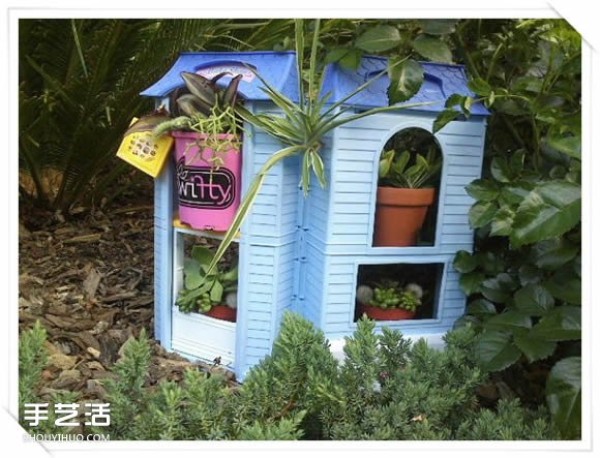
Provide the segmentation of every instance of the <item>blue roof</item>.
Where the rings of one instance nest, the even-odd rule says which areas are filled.
[[[164,76],[151,86],[143,91],[141,95],[153,97],[164,97],[175,89],[184,85],[181,75],[183,71],[199,73],[209,77],[225,71],[231,72],[232,76],[226,76],[219,80],[219,84],[227,84],[230,78],[238,74],[244,74],[238,89],[241,95],[247,100],[271,100],[260,88],[264,85],[260,81],[246,65],[251,66],[272,86],[294,101],[298,102],[298,80],[295,62],[295,52],[289,52],[197,52],[181,53],[174,65],[170,68]]]
[[[409,100],[403,103],[409,104],[421,102],[438,102],[411,109],[415,110],[433,112],[443,111],[445,101],[450,95],[455,94],[474,96],[473,92],[468,89],[466,72],[464,66],[426,62],[421,62],[424,72],[424,81],[418,93]],[[370,56],[363,58],[358,71],[347,70],[335,63],[328,67],[323,87],[323,94],[331,93],[330,104],[342,99],[370,79],[374,77],[387,68],[387,58]],[[365,108],[387,106],[388,104],[387,89],[389,85],[389,78],[387,74],[380,77],[365,89],[348,100],[346,104]],[[471,108],[471,114],[489,116],[489,111],[480,103],[475,103]]]

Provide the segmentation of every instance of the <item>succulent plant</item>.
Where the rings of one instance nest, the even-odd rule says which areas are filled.
[[[360,304],[368,304],[372,301],[374,294],[373,288],[367,285],[361,285],[357,288],[356,294],[356,298]]]
[[[195,311],[207,312],[215,305],[222,305],[225,299],[227,301],[227,295],[237,291],[238,268],[236,267],[226,271],[216,269],[209,274],[207,269],[214,256],[212,252],[206,247],[198,245],[192,248],[191,257],[184,259],[184,287],[179,293],[176,304],[182,312],[187,313]]]
[[[396,281],[385,279],[378,284],[374,289],[373,299],[368,303],[369,305],[386,309],[391,308],[401,308],[410,311],[416,311],[422,304],[421,300],[423,293],[421,286],[415,283],[410,283],[404,287],[400,286],[400,283]]]
[[[238,295],[236,291],[233,291],[228,293],[225,297],[225,301],[227,306],[232,309],[237,309]]]

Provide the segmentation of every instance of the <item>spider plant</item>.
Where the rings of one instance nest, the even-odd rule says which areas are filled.
[[[299,100],[297,104],[274,88],[250,67],[263,84],[262,89],[280,110],[282,114],[265,113],[253,114],[242,106],[237,106],[236,111],[242,119],[280,141],[285,146],[267,160],[251,182],[232,223],[216,252],[208,271],[212,271],[235,237],[249,213],[270,170],[279,163],[289,157],[302,155],[301,186],[305,196],[309,193],[312,173],[316,176],[321,186],[326,187],[326,180],[323,160],[321,154],[324,136],[339,126],[379,113],[422,105],[422,103],[399,106],[390,106],[373,108],[359,113],[349,114],[351,107],[343,106],[348,100],[365,89],[392,68],[383,71],[337,102],[329,104],[330,95],[321,95],[325,72],[318,69],[318,52],[320,20],[316,18],[313,33],[307,72],[303,72],[304,52],[304,20],[295,19],[295,42],[297,71],[298,75],[307,75],[307,85],[306,90],[301,79],[299,83]],[[399,65],[404,61],[400,60],[394,65]]]

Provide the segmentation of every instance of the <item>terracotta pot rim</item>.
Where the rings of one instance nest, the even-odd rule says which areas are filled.
[[[434,203],[436,194],[436,188],[399,188],[384,186],[379,186],[377,193],[377,205],[402,206],[429,206]]]
[[[380,307],[364,304],[359,303],[361,313],[365,313],[368,317],[377,321],[385,321],[408,320],[414,319],[416,315],[416,310],[415,312],[400,308],[393,308],[385,309]]]

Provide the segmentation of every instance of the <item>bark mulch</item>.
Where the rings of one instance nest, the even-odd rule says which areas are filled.
[[[19,242],[19,331],[29,328],[39,319],[48,334],[49,367],[43,372],[44,384],[41,395],[50,395],[57,390],[79,391],[85,399],[102,399],[105,393],[101,381],[113,376],[111,369],[122,353],[123,345],[143,329],[153,339],[153,221],[152,192],[151,187],[145,201],[127,204],[111,209],[82,211],[66,220],[59,215],[43,212],[21,203]],[[167,353],[156,341],[152,347],[152,363],[148,376],[151,386],[163,380],[180,381],[186,368],[196,366],[202,370],[224,372],[233,385],[233,374],[221,368],[208,365],[198,361],[190,361],[174,353]]]

